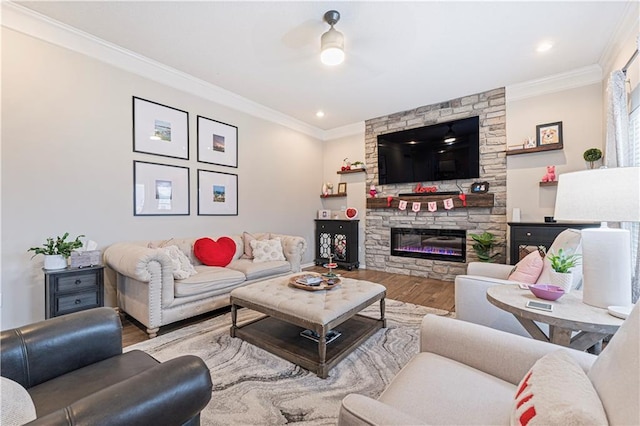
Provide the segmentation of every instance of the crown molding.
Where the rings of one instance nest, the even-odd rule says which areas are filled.
[[[57,45],[109,64],[113,66],[222,105],[283,126],[321,140],[325,139],[325,131],[294,118],[185,73],[113,44],[9,1],[2,1],[2,26]]]
[[[607,74],[614,69],[621,49],[623,49],[628,39],[635,38],[640,32],[640,5],[636,2],[629,2],[627,5],[620,23],[616,30],[609,40],[605,49],[598,62],[602,68]],[[629,52],[630,57],[633,52]],[[619,66],[622,67],[624,63]]]
[[[506,87],[506,101],[514,101],[528,98],[562,91],[598,83],[602,82],[602,68],[597,64],[562,73],[549,76],[543,78],[515,84]]]
[[[324,131],[324,141],[338,139],[344,137],[356,135],[364,135],[365,129],[365,122],[358,122],[327,130]]]

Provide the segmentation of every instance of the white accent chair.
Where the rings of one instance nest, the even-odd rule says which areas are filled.
[[[513,315],[491,304],[486,297],[486,290],[493,286],[503,284],[519,284],[516,282],[507,280],[515,265],[510,265],[476,262],[470,262],[467,268],[467,274],[457,276],[455,280],[455,302],[456,318],[462,320],[523,336],[530,337],[529,334]],[[557,253],[559,249],[573,253],[581,253],[581,230],[567,229],[559,234],[547,252]],[[543,271],[537,283],[549,283],[548,278],[549,270],[551,270],[550,262],[545,259]],[[582,278],[581,265],[573,269],[575,286],[580,286]],[[541,328],[548,330],[548,326],[541,324]]]
[[[450,318],[428,315],[423,319],[420,340],[420,350],[396,376],[377,399],[352,393],[343,399],[338,424],[343,426],[370,425],[508,425],[513,409],[516,387],[536,361],[550,353],[564,348],[585,372],[601,402],[610,425],[640,425],[640,307],[637,303],[631,314],[598,357],[587,353],[461,321]],[[564,424],[571,424],[570,419]]]

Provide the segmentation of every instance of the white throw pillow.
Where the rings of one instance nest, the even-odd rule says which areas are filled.
[[[272,261],[282,261],[286,260],[284,255],[280,238],[261,241],[259,240],[251,240],[250,243],[253,254],[253,262],[258,263]]]
[[[581,231],[576,229],[566,229],[557,236],[552,245],[547,251],[547,255],[554,252],[556,255],[561,248],[567,255],[582,253],[581,235]],[[544,257],[543,269],[536,283],[539,284],[548,284],[552,283],[551,276],[553,269],[547,256]],[[580,287],[583,275],[581,262],[575,267],[570,269],[572,276],[572,290]]]
[[[165,247],[159,249],[169,257],[172,263],[174,279],[185,279],[191,276],[196,274],[197,272],[188,258],[177,246],[173,245]]]
[[[1,412],[0,423],[3,426],[7,426],[22,425],[36,419],[36,411],[32,400],[26,389],[22,387],[19,383],[4,377],[0,377]]]
[[[551,353],[539,359],[532,367],[519,384],[516,391],[510,422],[512,426],[582,425],[607,425],[608,421],[601,401],[591,382],[584,371],[566,350],[562,349]]]

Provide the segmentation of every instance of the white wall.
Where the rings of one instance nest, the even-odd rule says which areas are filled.
[[[527,137],[535,138],[536,125],[561,121],[563,125],[563,150],[558,150],[507,156],[507,216],[510,221],[514,207],[521,208],[521,222],[543,222],[545,216],[553,216],[557,186],[540,187],[539,183],[546,172],[546,165],[556,165],[556,175],[568,172],[587,169],[582,153],[587,149],[592,147],[604,150],[602,115],[602,84],[598,83],[576,88],[509,102],[509,88],[507,88],[507,130],[508,146],[517,144]]]
[[[1,150],[2,182],[2,298],[1,329],[7,329],[44,318],[44,293],[41,255],[32,260],[27,248],[41,244],[48,237],[70,232],[72,236],[83,234],[98,242],[101,249],[117,241],[229,234],[245,231],[270,231],[304,236],[310,244],[303,262],[310,263],[313,257],[313,220],[322,205],[319,195],[323,174],[323,143],[309,136],[173,89],[43,41],[2,28],[2,145]],[[190,167],[191,185],[190,216],[160,217],[133,217],[132,164],[134,159]],[[132,152],[132,95],[188,111],[190,127],[190,160],[180,160]],[[239,130],[239,165],[237,169],[198,163],[196,159],[196,118],[198,114],[237,126]],[[239,216],[197,216],[197,168],[234,173],[239,175]],[[107,273],[107,304],[114,305],[114,273]]]
[[[328,198],[322,199],[323,209],[332,210],[332,215],[337,214],[341,219],[345,219],[344,211],[348,206],[358,209],[359,231],[359,259],[361,267],[365,267],[364,239],[365,223],[366,197],[369,190],[367,183],[367,173],[337,174],[343,164],[343,159],[348,158],[350,162],[360,161],[364,162],[365,155],[364,148],[364,125],[362,133],[331,140],[324,143],[323,177],[323,182],[333,182],[336,194],[338,187],[338,183],[343,182],[347,183],[347,197]],[[321,193],[322,181],[318,186],[318,193]]]

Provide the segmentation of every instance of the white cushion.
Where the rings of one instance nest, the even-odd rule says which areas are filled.
[[[557,254],[560,249],[568,255],[582,253],[582,248],[581,231],[576,229],[566,229],[559,234],[554,241],[551,246],[547,251],[547,255],[544,260],[543,269],[536,283],[541,284],[548,284],[552,283],[551,274],[553,270],[550,260],[548,258],[548,253],[553,253]],[[582,281],[582,267],[581,263],[569,270],[572,274],[572,289],[575,289],[579,287]]]
[[[537,361],[521,381],[517,389],[511,415],[511,426],[582,425],[604,425],[608,424],[606,415],[599,397],[585,372],[569,354],[566,350],[558,350],[542,357]]]
[[[242,237],[244,249],[244,253],[240,258],[247,259],[253,259],[253,250],[251,244],[252,241],[257,240],[266,240],[270,239],[270,233],[260,233],[252,234],[244,231]]]
[[[36,411],[32,400],[26,389],[22,387],[19,383],[4,377],[0,377],[1,412],[0,423],[3,426],[7,426],[22,425],[36,419]]]
[[[257,263],[275,261],[285,261],[286,259],[283,253],[282,246],[280,238],[261,241],[259,240],[251,240],[250,244],[253,252],[253,261]]]
[[[174,279],[182,280],[196,274],[197,272],[187,256],[175,245],[159,248],[159,249],[169,257],[172,263]]]

